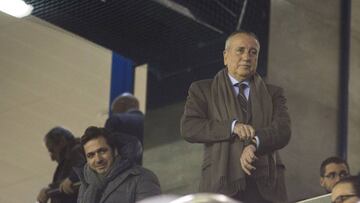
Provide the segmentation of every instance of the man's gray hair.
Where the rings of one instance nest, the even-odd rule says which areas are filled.
[[[259,40],[257,36],[252,32],[247,31],[243,30],[239,30],[237,31],[236,31],[230,34],[227,38],[225,42],[225,49],[226,51],[229,47],[230,39],[234,36],[240,34],[244,34],[254,37],[259,43]]]

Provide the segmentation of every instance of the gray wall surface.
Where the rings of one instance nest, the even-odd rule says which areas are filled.
[[[268,81],[283,87],[287,96],[289,110],[292,120],[292,137],[288,146],[282,150],[282,156],[287,168],[287,180],[288,192],[291,200],[298,200],[321,194],[323,190],[319,184],[319,167],[321,162],[329,156],[336,155],[338,99],[339,48],[340,42],[339,30],[340,26],[340,0],[320,0],[316,1],[308,0],[303,1],[289,0],[273,0],[271,9]]]
[[[349,96],[349,106],[348,110],[349,116],[348,123],[348,160],[350,164],[351,171],[354,173],[360,173],[360,157],[359,159],[360,138],[360,82],[359,78],[360,74],[360,56],[359,58],[360,50],[360,13],[359,15],[360,7],[360,1],[352,0],[352,9],[351,13],[352,18],[351,23],[350,54],[350,63]]]

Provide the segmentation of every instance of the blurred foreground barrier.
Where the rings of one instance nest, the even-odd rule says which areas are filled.
[[[296,202],[299,203],[330,203],[331,201],[331,194],[326,194],[324,195],[323,195],[316,197],[300,201]]]

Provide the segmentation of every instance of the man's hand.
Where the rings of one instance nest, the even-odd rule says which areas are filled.
[[[47,203],[47,202],[49,198],[47,194],[46,193],[49,189],[47,186],[46,188],[42,188],[37,197],[37,202],[42,203]]]
[[[247,175],[251,175],[251,171],[256,169],[253,165],[252,163],[256,160],[258,159],[255,154],[256,148],[254,145],[249,145],[245,147],[241,155],[240,160],[241,166],[243,170]]]
[[[60,184],[59,187],[60,191],[66,194],[73,194],[75,192],[73,187],[72,186],[73,183],[72,182],[69,178],[64,179]]]
[[[254,128],[250,125],[245,124],[238,122],[237,121],[234,127],[233,131],[237,136],[238,134],[239,139],[243,141],[246,140],[250,140],[254,138],[255,134],[255,132]]]

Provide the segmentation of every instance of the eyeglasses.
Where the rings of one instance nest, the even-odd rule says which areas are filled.
[[[347,195],[341,195],[337,197],[334,201],[331,202],[333,203],[342,203],[346,200],[352,197],[356,196],[356,194],[349,194]]]
[[[345,177],[348,177],[349,175],[350,174],[344,171],[340,172],[339,174],[335,172],[332,172],[324,176],[325,177],[331,179],[336,179],[334,178],[339,177],[341,179]]]

